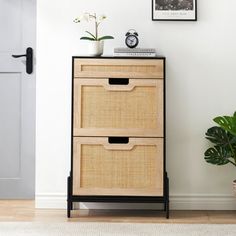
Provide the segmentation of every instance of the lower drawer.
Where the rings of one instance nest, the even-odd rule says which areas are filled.
[[[107,195],[130,196],[163,196],[163,138],[106,138],[102,137],[98,138],[88,137],[74,137],[73,142],[73,195]]]

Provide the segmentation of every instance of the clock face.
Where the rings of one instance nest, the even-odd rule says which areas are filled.
[[[138,37],[134,35],[130,35],[126,37],[126,44],[129,48],[133,48],[137,47],[137,46],[139,42],[138,38],[136,38]]]

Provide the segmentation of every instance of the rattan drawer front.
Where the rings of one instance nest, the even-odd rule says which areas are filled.
[[[146,137],[163,137],[163,79],[148,79],[144,80],[136,79],[130,79],[128,85],[110,85],[107,79],[76,79],[74,82],[74,136],[123,136]]]
[[[130,138],[128,144],[112,144],[108,143],[108,138],[94,138],[76,137],[73,141],[74,145],[73,164],[73,195],[97,195],[142,196],[163,196],[163,139],[159,138]]]
[[[161,59],[152,60],[150,59],[143,60],[133,59],[74,59],[74,77],[94,77],[98,78],[98,77],[121,78],[164,78],[164,61]]]

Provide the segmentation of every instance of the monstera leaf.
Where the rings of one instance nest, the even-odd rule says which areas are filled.
[[[224,147],[220,146],[216,146],[212,148],[209,148],[205,153],[205,160],[209,163],[217,165],[225,165],[229,163],[230,162],[229,158],[233,155],[231,155],[231,151]]]
[[[217,145],[224,146],[229,146],[229,144],[231,144],[236,143],[236,138],[230,133],[226,131],[223,128],[219,127],[215,127],[217,126],[210,128],[206,133],[206,139],[210,140],[213,143]]]
[[[222,116],[214,118],[213,120],[225,130],[229,132],[233,135],[236,136],[236,111],[232,117],[230,116]]]
[[[223,129],[223,128],[215,126],[207,130],[206,134],[206,138],[212,142],[213,143],[221,146],[225,146],[229,144],[229,143],[234,137],[234,136]]]
[[[214,144],[214,147],[209,148],[205,153],[205,160],[209,163],[217,165],[224,165],[230,163],[236,166],[236,111],[233,116],[223,116],[217,117],[213,120],[221,127],[216,127],[216,126],[209,129],[206,133],[206,138]]]

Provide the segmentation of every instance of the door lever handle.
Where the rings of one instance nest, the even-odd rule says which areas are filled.
[[[32,74],[33,70],[33,49],[30,47],[29,46],[26,50],[26,54],[20,55],[12,55],[13,59],[14,58],[26,57],[26,73],[28,74]]]
[[[23,55],[12,55],[13,59],[14,58],[26,57],[28,55],[25,54]]]

